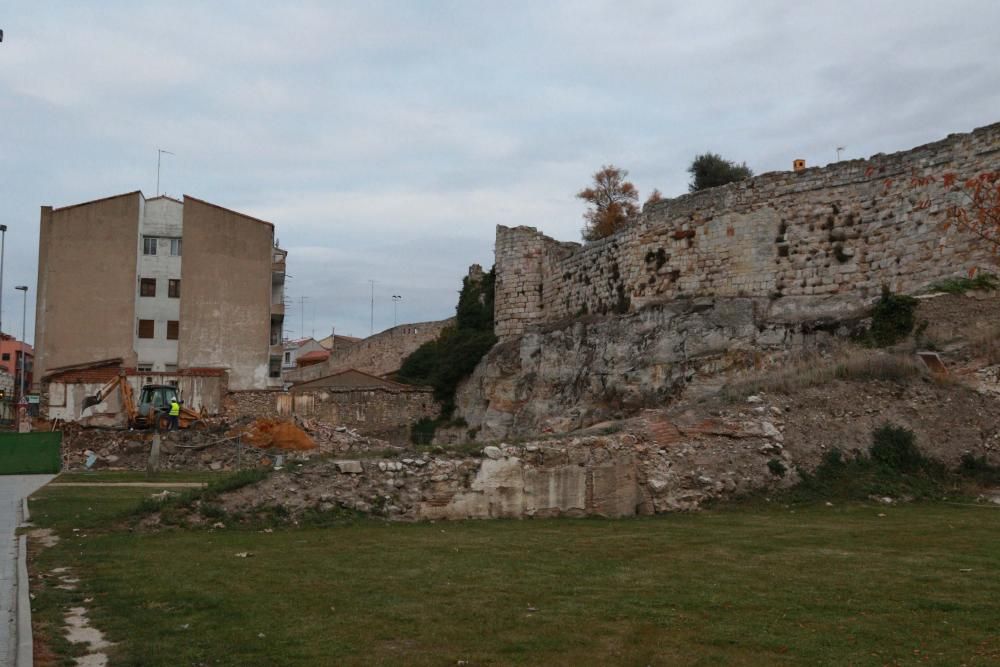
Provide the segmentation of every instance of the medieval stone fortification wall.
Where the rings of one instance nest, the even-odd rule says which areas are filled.
[[[372,375],[382,376],[398,370],[403,360],[423,344],[436,339],[445,327],[455,323],[454,317],[444,320],[402,324],[369,337],[358,342],[332,351],[329,359],[324,363],[316,364],[286,372],[283,377],[288,381],[294,383],[307,382],[345,370],[352,369],[359,370]]]
[[[531,327],[589,313],[633,312],[648,304],[683,297],[807,297],[839,295],[873,299],[885,284],[895,291],[912,291],[943,277],[997,265],[993,256],[975,237],[954,227],[942,230],[946,209],[960,197],[935,185],[925,191],[912,188],[911,177],[955,172],[960,178],[1000,168],[1000,123],[907,151],[794,172],[778,172],[648,205],[638,223],[608,238],[583,246],[555,241],[530,227],[498,227],[496,242],[496,333],[501,340],[519,336]],[[930,207],[916,206],[926,193],[932,197]]]

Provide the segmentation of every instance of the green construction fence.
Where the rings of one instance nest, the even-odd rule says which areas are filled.
[[[61,468],[61,450],[62,432],[37,432],[35,433],[0,433],[0,475],[13,474],[57,474]]]

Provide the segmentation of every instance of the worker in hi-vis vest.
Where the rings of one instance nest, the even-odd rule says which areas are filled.
[[[173,431],[179,428],[179,421],[180,405],[177,399],[173,398],[170,405],[169,415],[170,425],[169,430]]]

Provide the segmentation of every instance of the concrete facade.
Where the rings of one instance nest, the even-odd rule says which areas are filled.
[[[186,371],[209,369],[226,372],[232,389],[261,389],[280,384],[280,369],[272,374],[272,357],[280,364],[280,356],[271,345],[274,329],[280,332],[283,316],[279,294],[283,295],[285,252],[274,246],[274,225],[185,195],[183,202],[162,196],[147,201],[139,191],[64,208],[42,207],[36,316],[36,378],[43,379],[51,370],[119,358],[123,367],[143,372],[182,374]]]

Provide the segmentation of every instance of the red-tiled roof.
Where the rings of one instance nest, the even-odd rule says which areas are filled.
[[[328,359],[330,355],[330,352],[325,350],[314,350],[303,355],[296,357],[296,361],[299,362],[320,361]]]

